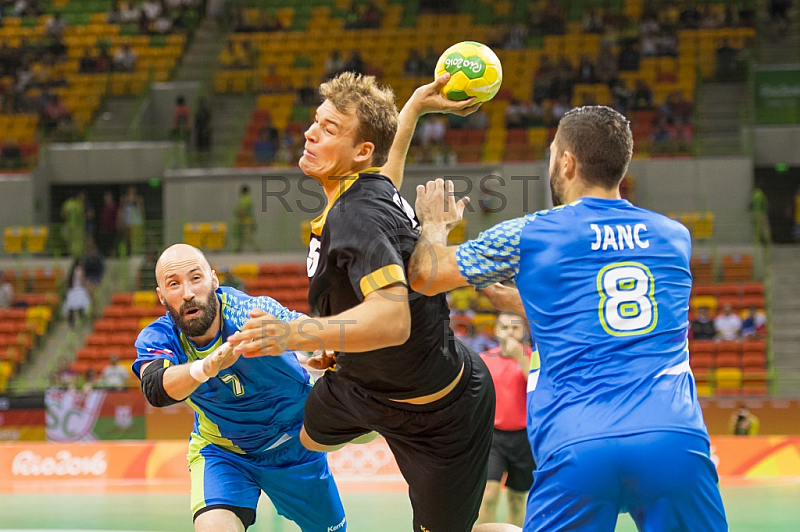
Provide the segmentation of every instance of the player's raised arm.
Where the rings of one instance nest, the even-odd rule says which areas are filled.
[[[419,118],[425,114],[434,112],[445,113],[452,113],[464,116],[471,114],[479,108],[481,104],[473,105],[475,98],[462,101],[452,101],[444,97],[441,93],[441,89],[450,78],[450,74],[444,74],[431,83],[418,87],[400,112],[398,118],[397,131],[386,162],[381,169],[381,173],[390,178],[397,189],[401,188],[406,157]]]
[[[519,246],[522,228],[531,219],[527,216],[503,222],[480,234],[478,238],[457,246],[447,246],[447,235],[461,220],[466,203],[466,198],[456,202],[453,193],[453,183],[437,179],[417,188],[416,212],[422,226],[422,232],[409,264],[409,278],[412,289],[426,295],[433,295],[468,285],[481,289],[495,283],[514,279],[519,271]]]

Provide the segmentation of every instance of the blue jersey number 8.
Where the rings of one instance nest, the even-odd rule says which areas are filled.
[[[653,276],[648,268],[641,263],[631,262],[621,262],[608,265],[601,269],[597,277],[597,285],[600,296],[599,311],[599,319],[605,331],[612,336],[628,336],[645,334],[653,330],[657,323],[658,315],[657,306],[654,296],[655,288]]]

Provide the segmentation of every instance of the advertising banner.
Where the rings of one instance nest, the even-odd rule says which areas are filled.
[[[758,124],[800,124],[800,65],[791,65],[778,67],[758,67],[754,72],[756,120]]]
[[[93,390],[86,392],[78,390],[48,389],[45,398],[47,413],[47,440],[57,442],[71,442],[105,440],[132,440],[145,438],[145,400],[140,390],[134,390],[121,392],[100,390]]]

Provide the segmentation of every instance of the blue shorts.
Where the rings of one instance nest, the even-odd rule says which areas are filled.
[[[295,522],[303,532],[345,531],[346,527],[344,509],[325,454],[304,449],[297,434],[274,449],[252,454],[242,455],[227,451],[198,437],[193,433],[188,456],[191,478],[191,505],[194,518],[205,511],[216,508],[229,509],[239,516],[246,528],[255,521],[255,514],[261,490],[269,497],[279,514]]]
[[[707,441],[700,437],[683,433],[664,431],[586,441],[570,445],[558,451],[534,472],[534,483],[528,498],[524,532],[582,531],[589,532],[614,531],[619,513],[630,513],[640,531],[651,532],[701,530],[705,532],[722,532],[728,530],[715,467],[711,460]]]

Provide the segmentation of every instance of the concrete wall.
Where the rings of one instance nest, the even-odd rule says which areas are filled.
[[[800,166],[800,126],[759,126],[754,128],[754,159],[757,166],[769,166],[779,163],[787,164],[791,166]]]
[[[139,182],[162,177],[165,170],[165,162],[173,143],[166,142],[115,142],[113,143],[93,143],[51,144],[45,151],[47,173],[44,177],[48,183],[69,184],[94,184]]]
[[[37,223],[34,214],[34,186],[30,175],[18,174],[0,174],[0,228],[19,225],[29,225]]]

